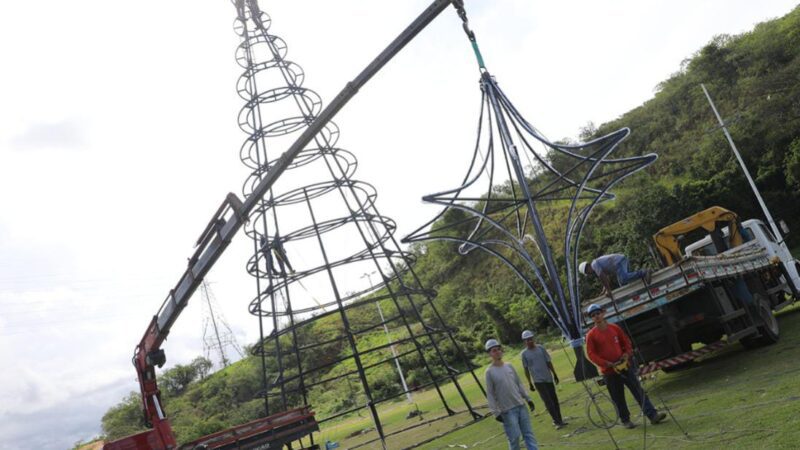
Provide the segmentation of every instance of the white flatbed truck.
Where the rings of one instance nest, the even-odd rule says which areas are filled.
[[[604,307],[608,322],[621,324],[636,343],[641,375],[660,369],[669,370],[682,366],[703,355],[729,344],[740,342],[748,348],[775,343],[779,338],[779,327],[773,313],[798,299],[800,288],[799,265],[782,242],[778,242],[760,221],[752,220],[741,223],[734,213],[719,207],[712,207],[663,229],[654,236],[656,247],[665,266],[652,274],[649,284],[640,279],[613,290],[610,295],[590,299],[584,304],[597,303]],[[699,232],[706,235],[684,246],[683,238]],[[589,329],[591,322],[586,316],[584,326]],[[707,345],[696,349],[698,343]],[[732,239],[729,229],[735,230]]]

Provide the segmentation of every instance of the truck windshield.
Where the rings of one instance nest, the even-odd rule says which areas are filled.
[[[777,240],[775,238],[769,229],[763,224],[759,224],[760,229],[769,241],[774,242]]]
[[[718,253],[710,238],[708,236],[686,247],[686,255],[705,256],[712,256],[718,254]],[[753,239],[753,233],[748,226],[743,226],[741,229],[742,237],[745,242],[749,241]],[[730,245],[728,238],[729,231],[726,226],[723,230],[723,234],[726,246]],[[771,234],[767,234],[768,238],[771,238]],[[765,234],[769,231],[765,229]]]
[[[717,254],[716,249],[711,241],[708,244],[696,249],[691,250],[688,252],[692,255],[701,256],[712,256]]]

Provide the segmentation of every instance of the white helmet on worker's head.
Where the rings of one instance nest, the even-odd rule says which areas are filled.
[[[501,345],[497,340],[492,338],[493,339],[488,339],[485,344],[485,349],[488,353],[492,348],[496,347],[500,347]]]
[[[589,264],[587,261],[584,261],[580,263],[578,267],[578,270],[580,274],[586,275],[587,273],[586,269]]]
[[[600,312],[604,311],[603,307],[595,303],[591,304],[590,304],[586,311],[588,316],[590,316],[594,313],[600,311]]]
[[[522,333],[521,338],[522,340],[526,340],[534,337],[534,333],[532,331],[528,330],[524,330]]]

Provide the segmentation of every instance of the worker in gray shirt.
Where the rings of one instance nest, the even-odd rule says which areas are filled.
[[[522,338],[526,345],[526,349],[521,353],[522,365],[525,371],[525,375],[531,391],[537,391],[553,421],[555,428],[560,429],[568,424],[562,420],[559,402],[554,385],[559,383],[559,379],[552,364],[550,356],[544,347],[536,344],[533,331],[525,330],[522,334]]]
[[[529,413],[525,406],[527,402],[530,411],[534,411],[534,405],[512,365],[503,361],[503,348],[496,339],[489,339],[484,345],[492,360],[491,365],[487,368],[485,376],[488,405],[496,420],[502,422],[508,441],[510,450],[520,450],[519,437],[523,438],[527,450],[538,450],[538,445],[533,432]]]

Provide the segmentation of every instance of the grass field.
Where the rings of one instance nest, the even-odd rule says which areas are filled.
[[[586,414],[588,396],[581,384],[574,382],[568,357],[573,357],[555,346],[548,346],[562,382],[558,389],[562,412],[569,424],[565,429],[555,431],[539,397],[533,394],[537,409],[533,417],[534,429],[541,448],[615,448],[611,435],[620,448],[759,449],[787,449],[800,447],[800,318],[800,307],[794,307],[780,313],[781,339],[776,345],[750,351],[736,344],[683,371],[668,374],[658,372],[644,384],[657,408],[668,407],[675,419],[656,426],[643,426],[640,415],[637,429],[629,430],[616,426],[609,433],[592,425]],[[461,425],[469,425],[418,447],[422,449],[470,448],[491,450],[507,448],[501,425],[490,419],[470,424],[469,415],[461,413],[391,437],[386,441],[390,449],[406,448]],[[348,437],[371,427],[371,420],[365,412],[362,417],[352,417],[333,424],[323,424],[321,443],[328,439],[339,442],[342,448],[350,448],[377,438],[375,430]],[[405,402],[396,402],[379,407],[387,433],[418,423],[418,419],[404,419],[413,407]],[[434,390],[415,394],[414,399],[426,419],[446,415]],[[461,383],[468,398],[486,414],[485,399],[471,377],[461,377]],[[442,390],[452,409],[463,411],[464,407],[451,383]],[[506,360],[513,362],[519,372],[518,349],[506,348]],[[628,393],[629,404],[634,415],[639,412]],[[359,448],[380,448],[376,442]],[[477,372],[482,380],[483,368]],[[478,363],[488,364],[488,359]]]

